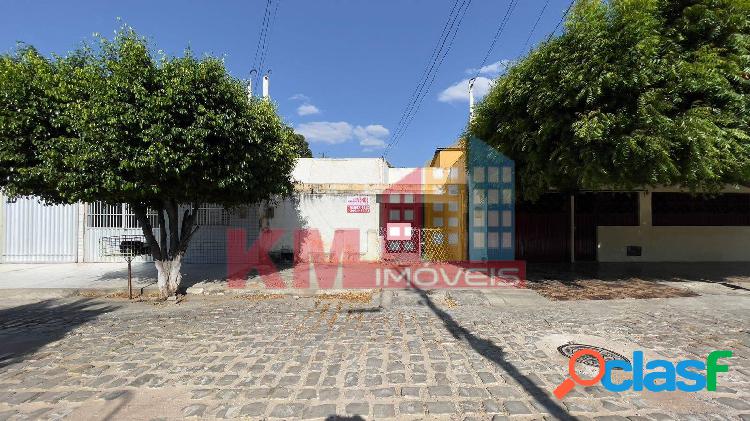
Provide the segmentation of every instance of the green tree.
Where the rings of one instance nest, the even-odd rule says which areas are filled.
[[[65,203],[102,201],[111,204],[126,203],[131,206],[142,228],[158,271],[158,286],[163,296],[174,294],[179,286],[181,260],[197,228],[196,217],[200,203],[215,203],[230,207],[255,203],[292,192],[290,176],[300,144],[279,118],[273,105],[267,100],[247,98],[243,82],[228,75],[220,58],[195,58],[188,50],[181,58],[154,54],[145,39],[126,26],[112,40],[102,39],[96,48],[84,47],[64,57],[45,58],[32,48],[24,47],[13,54],[0,56],[0,187],[10,195],[36,195],[51,203]],[[159,226],[152,226],[146,214],[149,209],[156,213]]]
[[[312,152],[310,148],[308,143],[303,135],[298,133],[293,132],[291,135],[293,138],[292,142],[296,145],[295,149],[298,156],[304,158],[312,158]]]
[[[491,144],[517,162],[519,187],[526,197],[534,197],[551,188],[570,190],[589,188],[628,188],[658,185],[680,185],[696,191],[716,191],[721,185],[750,182],[750,0],[579,0],[570,14],[563,34],[541,45],[497,80],[476,111],[470,133]]]

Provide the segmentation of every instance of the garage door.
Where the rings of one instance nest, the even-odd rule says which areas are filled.
[[[77,229],[78,205],[64,205],[46,206],[35,198],[20,198],[16,199],[5,200],[4,207],[4,227],[2,255],[2,261],[9,263],[32,263],[75,262],[77,253]]]

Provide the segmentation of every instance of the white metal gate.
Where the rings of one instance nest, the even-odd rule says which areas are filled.
[[[19,198],[10,200],[4,198],[4,233],[1,261],[9,263],[32,263],[75,262],[77,257],[77,233],[78,205],[62,205],[46,206],[36,198]]]
[[[87,203],[85,236],[84,245],[85,243],[84,262],[121,262],[123,258],[116,256],[104,256],[101,240],[106,237],[129,235],[142,235],[142,230],[129,206],[125,204],[109,205],[101,202]],[[154,214],[149,214],[152,224],[158,228],[157,219]],[[135,259],[134,261],[149,261],[149,257],[143,256]]]
[[[245,206],[229,211],[217,205],[206,204],[199,207],[197,222],[200,228],[190,243],[184,262],[189,263],[217,263],[222,264],[227,262],[227,230],[240,228],[245,230],[248,243],[252,244],[258,236],[258,217],[257,206]],[[107,205],[99,202],[88,204],[87,210],[85,242],[85,262],[114,262],[121,261],[121,257],[111,256],[105,256],[102,252],[101,239],[105,237],[128,235],[142,235],[141,227],[128,205]],[[158,228],[158,220],[155,213],[150,212],[149,217],[156,232]],[[143,256],[136,259],[142,261],[150,261],[150,257]],[[180,208],[179,215],[181,218],[185,208]],[[156,238],[160,235],[155,232]]]

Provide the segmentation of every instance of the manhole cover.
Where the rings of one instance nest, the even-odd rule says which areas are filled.
[[[616,352],[603,348],[595,346],[575,343],[568,343],[557,348],[560,353],[567,358],[569,358],[578,351],[584,349],[591,349],[600,353],[605,361],[616,360],[623,360],[630,363],[630,360],[624,356]],[[597,359],[589,355],[584,355],[576,361],[586,365],[594,367],[598,367]],[[620,369],[619,367],[614,369]]]

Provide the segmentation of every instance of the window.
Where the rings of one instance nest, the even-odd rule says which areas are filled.
[[[498,204],[499,202],[499,191],[496,189],[491,189],[489,190],[488,191],[488,204]]]
[[[685,193],[652,193],[652,222],[654,226],[750,226],[750,194],[721,194],[714,196],[698,196]]]
[[[230,213],[221,206],[213,204],[207,204],[199,207],[196,219],[197,226],[226,226],[230,225]]]
[[[113,205],[100,202],[88,203],[87,216],[87,227],[94,228],[114,228],[137,229],[141,228],[134,213],[129,205],[125,204],[119,204]],[[146,213],[152,227],[159,227],[157,212],[149,209]]]
[[[499,245],[499,234],[496,232],[492,232],[488,233],[488,248],[498,249]]]
[[[498,227],[499,225],[499,211],[495,210],[492,210],[488,211],[488,226],[491,227]]]
[[[488,182],[491,183],[498,183],[499,181],[499,168],[497,167],[489,167],[488,170]]]
[[[511,167],[503,167],[503,172],[502,179],[503,183],[511,183],[512,181],[512,171]]]
[[[484,215],[484,211],[480,209],[476,209],[473,213],[473,223],[474,227],[483,227],[485,226]]]
[[[399,221],[400,219],[400,210],[396,209],[390,209],[389,212],[389,220],[394,221]]]
[[[485,181],[484,167],[474,167],[473,170],[473,181],[477,183],[481,183]]]
[[[404,212],[404,221],[413,221],[414,217],[414,210],[410,209],[405,209]]]
[[[485,233],[483,232],[477,232],[473,233],[473,239],[474,245],[473,243],[474,248],[484,248],[485,246]]]

